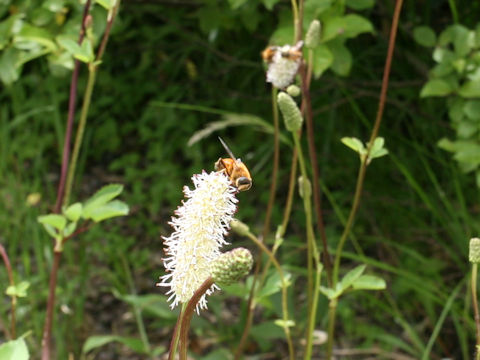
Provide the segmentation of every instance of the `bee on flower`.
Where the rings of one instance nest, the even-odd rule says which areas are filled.
[[[302,59],[302,53],[303,41],[299,41],[293,46],[289,45],[279,46],[268,46],[262,53],[262,58],[267,63],[268,69],[267,67],[266,81],[271,83],[276,87],[280,89],[284,89],[291,84],[292,84],[300,66]]]

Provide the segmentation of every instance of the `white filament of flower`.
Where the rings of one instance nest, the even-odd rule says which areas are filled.
[[[194,293],[206,279],[210,276],[211,264],[220,254],[220,248],[226,243],[224,236],[228,233],[229,225],[236,210],[237,200],[235,196],[237,189],[231,185],[230,179],[224,174],[220,172],[214,172],[208,173],[204,172],[191,177],[195,188],[191,189],[185,186],[183,191],[186,199],[176,211],[170,223],[175,231],[168,237],[164,237],[165,251],[167,256],[164,260],[164,264],[167,274],[161,277],[157,286],[169,287],[167,294],[172,308],[181,303],[188,302]],[[197,305],[197,310],[207,308],[206,295],[210,295],[218,287],[214,284],[201,298]]]

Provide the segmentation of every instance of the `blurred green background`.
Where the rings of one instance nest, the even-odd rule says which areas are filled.
[[[272,41],[285,38],[291,18],[289,1],[270,0],[171,0],[124,0],[99,71],[81,154],[72,200],[84,200],[103,185],[114,182],[126,185],[121,199],[130,205],[131,215],[95,227],[67,243],[59,278],[54,338],[58,358],[79,357],[85,340],[92,335],[117,335],[135,337],[139,334],[130,304],[139,304],[143,295],[162,294],[154,284],[163,273],[161,236],[171,232],[168,222],[183,196],[181,187],[191,184],[191,174],[212,170],[214,162],[225,153],[216,137],[220,135],[249,167],[254,184],[251,190],[241,194],[237,217],[249,225],[254,233],[261,233],[269,191],[273,152],[271,91],[259,53]],[[450,153],[437,146],[438,140],[457,136],[450,123],[446,98],[420,98],[420,92],[434,64],[431,47],[424,47],[414,40],[415,28],[428,25],[437,35],[456,21],[474,30],[480,15],[480,3],[464,0],[406,0],[402,12],[381,133],[391,154],[369,165],[361,205],[344,261],[345,270],[363,261],[388,281],[386,292],[352,294],[339,305],[338,331],[340,348],[380,349],[379,359],[389,352],[421,358],[435,330],[431,358],[471,359],[474,329],[470,306],[468,240],[479,233],[479,193],[474,172],[464,173]],[[33,358],[38,358],[52,256],[52,241],[37,222],[37,216],[53,211],[60,168],[71,73],[71,56],[55,42],[60,35],[77,37],[83,4],[69,0],[25,1],[1,0],[0,7],[0,238],[11,259],[17,280],[30,281],[29,295],[18,303],[18,334],[32,330],[27,339]],[[359,31],[334,48],[332,62],[311,86],[317,149],[322,178],[324,218],[330,247],[335,249],[351,204],[359,157],[339,141],[345,135],[367,140],[376,114],[394,1],[307,0],[311,12],[305,15],[327,22],[338,10],[364,17],[373,31]],[[201,358],[226,358],[241,334],[246,305],[226,292],[210,297],[210,314],[194,319],[194,353]],[[260,305],[247,354],[272,353],[272,358],[282,358],[281,329],[273,326],[279,300],[278,293]],[[283,248],[277,256],[298,277],[303,274],[304,212],[297,196]],[[163,297],[150,297],[143,314],[151,344],[158,347],[167,346],[175,319]],[[272,232],[281,221],[288,185],[292,149],[289,141],[281,141],[278,191],[272,219]],[[114,342],[90,352],[90,359],[141,359],[146,357]],[[99,37],[105,27],[106,11],[97,3],[92,12],[95,34]],[[215,121],[219,127],[190,146],[189,138]],[[447,300],[459,283],[462,289],[440,323]],[[322,298],[318,313],[320,330],[324,330],[327,302]],[[3,325],[8,324],[9,301],[6,296],[0,312]],[[83,94],[87,71],[81,66],[78,94]],[[292,289],[293,304],[301,294],[301,280]],[[254,249],[246,240],[230,236],[230,241]],[[265,121],[264,125],[251,125],[255,116]],[[3,266],[0,275],[1,284],[8,284]],[[480,141],[478,121],[472,140]],[[42,196],[38,203],[27,200],[37,193]],[[472,161],[480,163],[480,153],[474,152]],[[232,318],[221,320],[226,307]]]

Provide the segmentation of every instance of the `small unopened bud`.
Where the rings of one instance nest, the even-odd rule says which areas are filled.
[[[300,110],[295,102],[291,96],[284,92],[280,92],[277,98],[279,107],[284,119],[285,125],[288,131],[297,131],[301,128],[303,120]]]
[[[320,41],[321,29],[321,25],[319,20],[313,20],[310,25],[305,38],[305,46],[308,48],[313,49],[317,47],[319,45]]]
[[[233,231],[239,235],[243,236],[247,236],[249,233],[249,226],[244,223],[236,219],[233,219],[230,223],[230,227],[232,231]]]
[[[212,263],[212,271],[211,275],[216,284],[223,285],[230,285],[239,281],[249,273],[253,265],[253,257],[249,250],[242,248],[237,248],[222,254]]]
[[[90,28],[92,27],[93,23],[93,19],[91,15],[89,14],[85,17],[84,24],[85,28],[89,29]]]
[[[304,178],[303,176],[300,176],[298,180],[299,184],[299,191],[300,195],[302,198],[306,198],[310,197],[312,193],[312,189],[311,184],[308,178]]]
[[[286,90],[289,95],[293,97],[295,97],[299,96],[301,92],[300,88],[296,85],[289,85]]]
[[[470,240],[469,249],[469,261],[472,263],[480,263],[480,238],[473,238]]]

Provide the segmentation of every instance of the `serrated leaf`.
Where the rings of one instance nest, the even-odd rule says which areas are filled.
[[[442,79],[432,79],[427,82],[423,87],[420,93],[420,97],[441,96],[445,96],[451,93],[452,93],[453,89],[450,84],[446,81]]]
[[[68,37],[60,35],[56,39],[59,44],[68,52],[75,58],[83,62],[88,63],[94,60],[93,50],[91,45],[89,41],[85,40],[82,43],[82,45],[80,45],[74,40]]]
[[[342,291],[344,291],[352,285],[354,281],[355,281],[362,275],[366,268],[366,264],[362,264],[347,272],[340,282]]]
[[[450,152],[454,152],[455,151],[455,147],[454,143],[450,140],[446,138],[442,138],[442,139],[438,141],[437,146],[438,146],[442,149]]]
[[[354,281],[352,285],[353,289],[358,290],[381,290],[386,288],[386,284],[384,280],[382,278],[372,275],[362,275]]]
[[[111,218],[115,217],[128,215],[129,211],[129,208],[127,204],[121,201],[117,200],[112,201],[94,208],[90,213],[90,217],[93,221],[98,222]]]
[[[57,214],[47,214],[49,215],[40,216],[37,218],[38,222],[45,225],[49,225],[58,230],[62,232],[65,227],[67,222],[65,216]]]
[[[378,158],[384,156],[388,154],[388,150],[384,147],[384,142],[385,142],[383,137],[377,137],[375,139],[369,155],[369,162],[373,159]]]
[[[69,206],[64,212],[65,216],[71,221],[76,222],[78,221],[82,214],[83,205],[81,203],[77,202]]]
[[[480,100],[470,100],[465,103],[463,107],[463,111],[468,118],[472,120],[479,120],[480,118]]]
[[[361,155],[365,154],[366,150],[364,145],[358,138],[352,137],[343,137],[341,140],[343,144],[350,148]]]
[[[435,33],[430,27],[426,26],[417,26],[413,31],[413,36],[415,41],[419,44],[426,47],[431,47],[435,46],[436,42],[436,35]]]
[[[6,291],[6,295],[13,297],[13,296],[18,297],[26,297],[27,295],[27,291],[30,285],[30,283],[26,281],[23,281],[15,285],[7,287]]]
[[[458,92],[460,96],[467,98],[473,98],[480,97],[480,81],[467,81],[460,87]]]
[[[366,18],[357,14],[349,14],[344,17],[346,26],[344,36],[351,38],[355,37],[363,33],[367,33],[368,32],[373,33],[374,29],[372,23]]]
[[[99,335],[95,336],[90,336],[84,344],[82,349],[82,353],[85,354],[92,350],[112,342],[119,342],[126,346],[135,352],[140,353],[146,353],[143,343],[140,339],[129,337],[120,336],[112,335]]]
[[[8,341],[0,345],[0,359],[5,360],[29,360],[29,353],[24,339],[20,337],[20,339]]]
[[[313,71],[315,78],[317,78],[332,65],[334,58],[332,53],[326,44],[320,44],[314,49],[313,62]]]
[[[98,191],[91,197],[86,201],[83,207],[82,216],[87,219],[87,218],[91,218],[91,214],[96,208],[101,206],[105,204],[119,195],[123,190],[123,185],[115,184],[111,184],[103,187]]]

